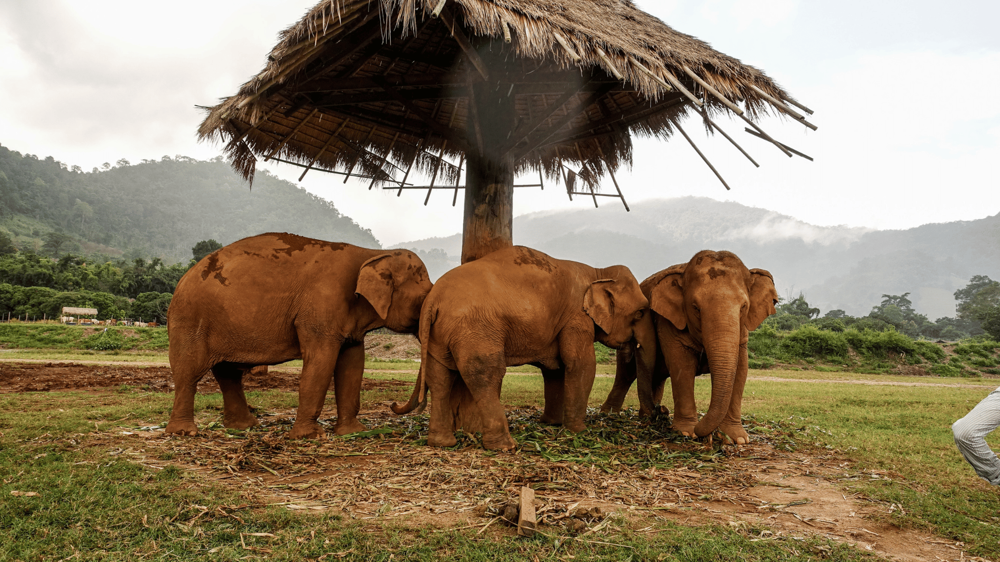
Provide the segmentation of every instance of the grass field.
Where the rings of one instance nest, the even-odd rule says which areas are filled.
[[[627,415],[591,415],[587,432],[575,435],[536,424],[532,413],[541,403],[541,377],[513,370],[504,381],[503,398],[519,451],[499,454],[483,451],[468,435],[450,452],[425,447],[426,415],[406,419],[371,413],[367,434],[318,442],[284,441],[296,393],[282,390],[249,393],[249,400],[266,424],[243,433],[221,429],[221,395],[204,393],[197,397],[198,422],[205,434],[194,438],[166,438],[149,429],[167,421],[173,395],[124,386],[113,390],[0,394],[0,560],[167,560],[171,559],[350,560],[733,560],[876,560],[874,553],[802,524],[802,532],[779,532],[769,525],[710,515],[721,507],[713,482],[727,483],[747,464],[781,462],[815,466],[817,478],[864,505],[882,507],[866,514],[866,530],[886,542],[890,532],[935,537],[950,546],[951,559],[1000,559],[1000,493],[977,478],[955,449],[949,427],[998,384],[995,380],[895,376],[806,371],[752,371],[744,396],[745,423],[756,441],[746,454],[685,440],[656,424]],[[626,474],[622,490],[649,479],[643,493],[706,482],[699,496],[675,499],[666,507],[642,507],[641,496],[622,492],[614,515],[588,521],[575,530],[556,517],[532,538],[521,538],[493,517],[496,503],[519,478],[547,494],[589,470],[596,489],[602,480]],[[371,516],[324,499],[322,510],[296,509],[301,501],[276,501],[274,489],[303,494],[333,484],[344,470],[339,463],[357,457],[415,463],[419,483],[393,484],[394,471],[413,468],[390,465],[381,484],[371,485],[378,465],[357,465],[345,486],[355,500],[363,494],[383,494]],[[370,362],[368,378],[387,383],[363,394],[363,411],[385,412],[385,402],[407,398],[415,362]],[[403,507],[393,496],[414,491],[442,491],[429,515],[392,516]],[[67,355],[78,359],[162,361],[163,353],[123,352],[118,355]],[[449,516],[448,502],[490,506],[482,516]],[[590,403],[598,407],[610,389],[612,378],[597,378]],[[707,407],[711,381],[702,376],[697,383],[698,405]],[[799,490],[802,504],[819,503],[809,490]],[[51,353],[23,351],[36,359],[53,358]],[[757,507],[780,515],[783,505]],[[1000,436],[991,436],[991,447],[1000,449]],[[597,490],[597,498],[613,498],[612,492]],[[729,489],[737,499],[741,485],[729,484]],[[633,390],[625,406],[637,406]],[[480,483],[480,472],[496,475]],[[460,487],[463,477],[477,484]]]

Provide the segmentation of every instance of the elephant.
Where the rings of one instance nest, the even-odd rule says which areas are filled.
[[[641,414],[658,414],[665,378],[670,377],[674,403],[674,429],[687,436],[704,437],[719,429],[736,444],[749,443],[749,436],[741,424],[741,403],[748,370],[748,334],[774,313],[778,297],[771,273],[762,269],[748,269],[736,255],[730,252],[705,250],[695,255],[688,263],[676,265],[658,272],[642,282],[641,289],[650,302],[651,313],[636,326],[634,341],[620,350],[614,385],[601,411],[618,411],[628,390],[637,377]],[[694,378],[708,371],[712,374],[711,402],[707,412],[699,422],[694,397]]]
[[[364,363],[364,339],[366,332],[381,327],[404,333],[417,333],[421,305],[433,286],[421,259],[411,251],[367,249],[348,244],[323,241],[286,233],[267,233],[237,241],[203,258],[180,279],[168,310],[169,357],[175,388],[174,406],[165,432],[195,436],[194,399],[197,383],[210,369],[223,392],[225,427],[245,429],[258,423],[247,403],[242,384],[243,375],[257,367],[278,364],[294,359],[303,359],[297,414],[288,438],[316,438],[325,435],[318,421],[332,377],[337,405],[336,434],[341,435],[366,429],[357,419]]]
[[[407,405],[392,404],[397,415],[425,406],[427,388],[433,396],[428,445],[446,447],[456,444],[454,432],[459,426],[468,432],[481,431],[485,448],[507,450],[514,447],[500,399],[501,382],[508,366],[531,364],[543,370],[545,406],[541,420],[577,432],[585,429],[584,416],[597,369],[593,344],[597,340],[615,349],[633,337],[634,326],[645,314],[648,304],[629,268],[618,265],[600,269],[576,262],[556,259],[527,247],[516,246],[502,249],[458,267],[440,277],[425,302],[421,313],[419,338],[422,345],[422,364],[415,388]]]

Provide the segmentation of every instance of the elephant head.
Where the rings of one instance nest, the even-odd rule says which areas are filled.
[[[633,338],[635,326],[643,317],[649,305],[640,288],[639,284],[629,269],[624,266],[613,266],[599,271],[601,278],[593,281],[585,293],[583,309],[594,321],[596,329],[596,339],[614,350]]]
[[[686,266],[669,269],[650,291],[650,308],[679,330],[688,332],[692,340],[703,345],[712,375],[712,388],[711,401],[708,411],[695,428],[695,435],[706,436],[719,427],[730,407],[737,378],[746,376],[745,348],[749,332],[757,328],[769,315],[774,314],[778,296],[770,273],[760,269],[749,270],[736,255],[729,252],[701,251]],[[738,382],[741,389],[743,380]]]
[[[368,301],[390,330],[406,333],[417,333],[421,307],[432,286],[427,270],[422,261],[412,252],[405,250],[397,250],[390,253],[381,254],[369,259],[361,266],[358,277],[356,293]]]

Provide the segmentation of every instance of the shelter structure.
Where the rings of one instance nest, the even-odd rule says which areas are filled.
[[[201,138],[221,141],[234,168],[251,181],[259,158],[290,163],[305,168],[300,179],[313,168],[370,181],[369,186],[427,190],[425,205],[435,189],[453,190],[452,205],[465,188],[462,263],[511,244],[514,176],[536,171],[542,176],[565,179],[568,193],[598,197],[601,178],[610,176],[624,204],[613,172],[632,161],[632,135],[650,135],[667,139],[677,130],[694,145],[679,123],[692,112],[746,153],[711,118],[727,112],[745,120],[748,131],[791,157],[794,152],[759,128],[762,115],[775,112],[815,129],[803,114],[812,112],[764,74],[639,10],[628,0],[323,0],[281,35],[264,68],[234,94],[210,109],[199,131]],[[416,186],[407,182],[415,169],[431,178],[430,185]]]

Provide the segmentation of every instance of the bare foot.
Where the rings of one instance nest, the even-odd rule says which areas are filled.
[[[334,431],[336,435],[340,436],[359,432],[366,431],[367,427],[359,422],[355,418],[355,420],[341,424],[339,421],[335,424]]]
[[[677,420],[676,416],[673,425],[672,423],[671,429],[685,436],[694,438],[695,434],[694,429],[697,423],[693,421]]]

